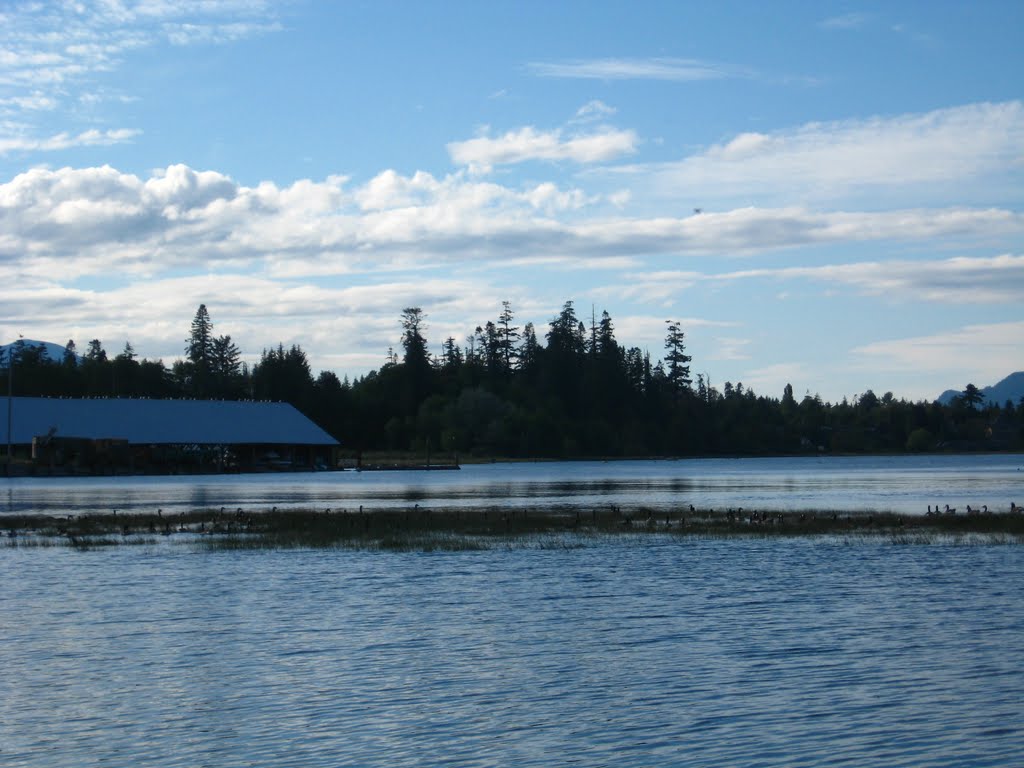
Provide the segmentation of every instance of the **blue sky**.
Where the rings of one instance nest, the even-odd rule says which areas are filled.
[[[8,2],[0,7],[0,342],[26,337],[85,345],[97,337],[113,355],[129,340],[140,356],[179,359],[195,308],[206,303],[218,334],[230,334],[251,363],[266,346],[301,344],[314,367],[353,377],[379,367],[399,340],[402,307],[422,306],[433,351],[450,335],[460,342],[510,301],[519,323],[533,322],[540,333],[568,299],[582,318],[609,311],[620,342],[662,356],[665,319],[682,322],[694,371],[778,398],[785,385],[835,401],[871,390],[917,401],[972,382],[983,387],[1024,366],[1024,5],[1018,2],[951,3],[269,2],[250,0],[82,2]]]

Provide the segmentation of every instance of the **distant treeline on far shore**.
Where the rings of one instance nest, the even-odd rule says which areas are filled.
[[[50,359],[42,347],[14,346],[14,394],[18,396],[194,398],[275,400],[292,403],[352,451],[391,450],[518,458],[620,457],[948,451],[1024,449],[1024,402],[988,405],[972,383],[949,404],[913,402],[867,391],[852,402],[830,403],[810,394],[797,401],[789,384],[778,398],[761,395],[739,383],[712,388],[702,375],[691,377],[684,332],[678,323],[668,322],[663,355],[655,361],[641,349],[619,345],[608,312],[584,324],[569,300],[540,337],[531,322],[518,327],[508,301],[497,319],[478,327],[463,346],[446,338],[437,357],[428,353],[425,312],[414,306],[401,312],[401,352],[389,350],[385,365],[351,382],[324,370],[314,378],[305,352],[298,346],[267,348],[252,368],[240,362],[240,352],[229,336],[216,336],[205,304],[196,311],[183,358],[166,367],[162,361],[139,359],[130,345],[111,359],[97,339],[81,354],[70,340],[61,359]],[[0,395],[8,392],[9,359],[0,361]]]

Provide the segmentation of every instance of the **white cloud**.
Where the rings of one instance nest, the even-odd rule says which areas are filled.
[[[750,359],[749,347],[752,342],[750,339],[731,337],[717,337],[712,340],[712,347],[713,351],[709,357],[710,360],[722,360],[737,361]]]
[[[38,91],[34,91],[23,95],[0,99],[0,110],[14,112],[49,111],[55,109],[58,103],[56,98]]]
[[[698,204],[718,200],[784,199],[819,203],[853,194],[884,196],[911,190],[918,194],[947,192],[951,199],[961,200],[968,189],[984,190],[993,180],[1009,176],[1014,189],[1019,186],[1024,164],[1024,102],[1012,101],[1000,103],[981,103],[917,114],[807,124],[793,129],[766,133],[746,132],[677,162],[619,167],[614,173],[632,175],[650,185],[655,194],[678,197],[682,191]]]
[[[821,28],[830,29],[847,30],[858,29],[864,26],[869,20],[869,15],[862,13],[847,13],[847,14],[831,17],[822,21],[820,24]]]
[[[1024,359],[1024,321],[970,325],[930,335],[880,341],[860,346],[852,350],[852,354],[864,365],[876,372],[942,374],[950,381],[971,380],[994,383],[1019,367],[1019,362]]]
[[[978,305],[1017,304],[1024,295],[1024,256],[1006,254],[992,257],[957,257],[941,260],[897,260],[765,269],[757,268],[726,272],[703,272],[682,270],[634,271],[624,274],[620,283],[601,289],[598,295],[670,307],[689,290],[701,287],[705,290],[716,283],[758,279],[781,281],[810,280],[835,285],[851,286],[863,294],[880,296],[897,303],[927,302],[945,305]],[[776,297],[785,300],[785,293]]]
[[[91,129],[75,135],[63,132],[44,138],[17,137],[13,138],[0,138],[0,155],[16,152],[39,151],[54,151],[83,146],[107,146],[127,142],[139,135],[141,131],[130,129],[98,130]]]
[[[705,277],[702,273],[694,271],[649,271],[627,273],[618,284],[601,289],[599,295],[648,304],[669,307],[685,292],[701,282]]]
[[[599,100],[592,100],[579,108],[576,113],[573,122],[580,123],[606,119],[617,113],[616,109]]]
[[[612,80],[630,80],[634,79],[680,81],[696,81],[744,76],[740,70],[712,62],[668,57],[643,59],[613,58],[578,60],[563,62],[533,62],[528,65],[529,70],[540,77]]]
[[[255,36],[279,31],[283,28],[278,24],[232,23],[226,24],[203,24],[179,23],[164,25],[163,30],[169,42],[175,45],[183,46],[201,44],[220,44],[233,42]]]
[[[456,165],[465,166],[476,172],[487,172],[495,165],[513,164],[533,160],[556,161],[566,160],[580,164],[604,162],[623,155],[635,152],[638,141],[636,134],[630,130],[616,130],[608,128],[589,134],[581,134],[565,137],[560,130],[544,132],[528,126],[514,131],[510,131],[499,137],[481,136],[464,141],[451,142],[447,146],[450,157]]]
[[[943,260],[912,261],[904,260],[878,261],[808,267],[793,267],[770,270],[756,269],[710,276],[714,280],[729,280],[759,278],[788,279],[807,279],[853,286],[868,294],[885,296],[895,301],[922,301],[946,304],[1017,304],[1024,295],[1024,256],[1005,254],[991,257],[956,257]]]

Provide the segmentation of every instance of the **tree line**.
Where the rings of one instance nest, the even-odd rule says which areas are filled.
[[[950,405],[910,401],[868,391],[854,400],[829,403],[810,393],[798,401],[788,384],[779,398],[760,395],[738,383],[725,382],[719,391],[703,374],[692,375],[683,326],[667,320],[662,354],[654,360],[648,351],[619,344],[609,312],[580,319],[572,301],[566,301],[541,334],[532,323],[517,324],[511,304],[504,301],[498,317],[479,326],[461,343],[449,336],[434,356],[427,340],[427,316],[419,306],[401,311],[399,349],[388,349],[383,366],[351,381],[326,370],[314,376],[304,350],[299,345],[268,347],[250,368],[230,336],[217,336],[206,305],[198,307],[183,348],[184,356],[168,367],[160,360],[140,359],[130,344],[111,358],[95,338],[80,356],[73,340],[68,342],[60,360],[51,360],[43,348],[15,344],[15,394],[25,396],[251,399],[290,402],[352,451],[389,450],[532,458],[795,454],[800,453],[885,453],[940,450],[1018,450],[1024,447],[1024,402],[988,406],[972,383]],[[10,361],[0,361],[2,385],[6,391]]]

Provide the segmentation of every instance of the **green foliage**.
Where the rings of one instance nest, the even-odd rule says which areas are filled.
[[[910,452],[922,452],[930,450],[933,447],[934,439],[932,435],[927,429],[921,428],[917,428],[911,432],[906,441],[906,449]]]

